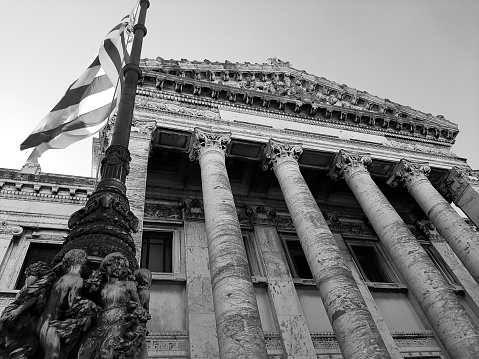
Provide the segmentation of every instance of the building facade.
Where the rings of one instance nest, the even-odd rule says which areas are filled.
[[[131,163],[126,187],[131,209],[140,220],[140,230],[133,234],[140,266],[152,270],[148,351],[150,358],[436,358],[479,358],[479,235],[479,178],[463,159],[450,152],[459,128],[452,122],[292,68],[289,63],[274,58],[263,64],[176,61],[159,59],[142,61],[143,78],[139,81],[130,143]],[[108,127],[94,144],[92,178],[41,173],[38,166],[27,164],[20,170],[0,169],[0,307],[5,308],[25,282],[24,269],[38,260],[51,261],[58,252],[68,232],[67,222],[71,214],[83,207],[95,187],[98,164],[112,131]],[[453,201],[468,217],[461,216],[450,206]]]

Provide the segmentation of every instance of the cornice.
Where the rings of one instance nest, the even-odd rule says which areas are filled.
[[[185,84],[191,85],[193,94],[201,96],[203,88],[208,89],[208,97],[219,99],[221,91],[225,93],[230,101],[235,101],[238,94],[247,103],[252,104],[256,101],[266,107],[275,102],[281,111],[286,103],[290,103],[295,112],[302,112],[301,108],[314,113],[320,108],[327,112],[338,111],[341,117],[350,114],[354,121],[360,122],[363,116],[368,125],[373,125],[377,122],[386,127],[393,125],[399,129],[406,128],[411,132],[420,131],[424,136],[431,135],[453,143],[458,131],[457,125],[447,120],[441,115],[435,116],[371,95],[364,91],[360,91],[290,67],[289,63],[271,58],[268,63],[260,64],[218,63],[213,63],[207,60],[201,62],[184,60],[178,61],[157,58],[156,60],[144,59],[141,63],[145,77],[153,79],[158,87],[163,89],[166,81],[171,81],[174,91],[182,91]]]
[[[47,202],[56,202],[83,205],[93,191],[95,182],[94,178],[68,176],[46,173],[36,174],[26,173],[16,170],[0,169],[0,197],[14,199],[35,200]]]
[[[213,98],[180,90],[168,89],[164,87],[154,88],[152,83],[137,88],[137,95],[142,96],[170,100],[213,108],[221,108],[249,113],[260,113],[269,117],[279,117],[295,122],[304,122],[352,131],[369,133],[421,142],[425,142],[437,145],[449,147],[454,143],[454,139],[458,132],[457,129],[447,129],[434,124],[430,128],[434,135],[421,130],[403,131],[403,121],[396,118],[387,118],[382,115],[380,119],[377,114],[346,110],[335,106],[324,104],[318,105],[314,113],[301,108],[297,111],[286,111],[282,108],[278,108],[260,105],[255,98],[254,94],[243,96],[251,96],[251,104],[224,98]],[[276,102],[286,104],[284,98],[277,97]],[[426,124],[421,122],[413,126],[425,128]],[[171,78],[171,86],[176,79]],[[296,107],[299,103],[295,102],[292,106]],[[231,91],[225,87],[224,91]],[[137,106],[141,104],[137,101]]]

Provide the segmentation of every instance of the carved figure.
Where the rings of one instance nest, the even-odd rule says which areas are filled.
[[[45,358],[52,359],[66,359],[68,355],[69,350],[73,345],[64,346],[61,342],[61,337],[57,330],[57,326],[63,327],[60,322],[66,318],[66,312],[74,306],[80,295],[83,287],[83,280],[81,276],[82,271],[87,261],[87,254],[84,250],[74,249],[66,253],[62,261],[63,270],[65,274],[54,284],[52,289],[45,309],[41,315],[38,326],[38,332],[41,344],[45,353]],[[69,342],[73,341],[76,343],[72,338]]]
[[[35,334],[36,324],[39,317],[45,306],[51,285],[55,278],[55,274],[50,269],[44,262],[38,262],[28,267],[25,272],[27,277],[24,287],[20,291],[12,303],[5,308],[0,318],[0,358],[27,358],[38,354],[39,342]]]
[[[140,300],[142,307],[149,311],[150,292],[149,293],[150,286],[151,288],[152,276],[151,271],[145,268],[140,268],[135,271],[135,278],[138,284],[138,292]]]
[[[146,334],[146,325],[137,330],[137,323],[144,319],[144,325],[148,319],[147,314],[140,304],[140,300],[135,283],[132,279],[128,261],[123,254],[116,252],[106,256],[102,262],[98,271],[94,272],[89,280],[90,290],[100,290],[102,310],[98,320],[98,326],[92,329],[86,336],[79,349],[78,354],[78,359],[109,359],[120,353],[125,357],[139,358],[141,354],[142,339]],[[142,330],[143,334],[136,334]],[[107,282],[102,282],[104,277]]]

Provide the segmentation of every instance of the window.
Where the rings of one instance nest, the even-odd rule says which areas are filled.
[[[378,283],[396,283],[400,281],[395,274],[387,259],[380,249],[377,243],[370,241],[346,241],[355,263],[365,282]]]
[[[38,243],[32,242],[29,246],[22,268],[20,276],[15,289],[20,289],[24,286],[26,278],[25,271],[30,265],[40,261],[44,262],[49,265],[52,261],[61,248],[61,244],[54,244]]]
[[[283,241],[283,245],[285,250],[288,263],[293,278],[314,279],[308,264],[300,242],[296,236],[284,235],[280,235]]]
[[[153,272],[162,272],[171,273],[173,272],[172,257],[173,232],[167,231],[153,231],[149,232],[144,232],[142,240],[141,266],[148,269]]]

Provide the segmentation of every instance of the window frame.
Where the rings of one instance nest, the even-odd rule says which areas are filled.
[[[366,283],[369,288],[398,288],[402,290],[407,288],[396,273],[396,272],[388,258],[381,247],[377,238],[365,239],[358,239],[354,237],[344,236],[343,234],[343,238],[346,245],[352,258],[352,260],[362,280]],[[381,267],[380,269],[387,277],[388,282],[379,282],[367,280],[367,276],[358,259],[356,254],[353,249],[353,247],[369,247],[373,249]]]
[[[261,255],[258,246],[256,242],[256,238],[253,230],[241,228],[241,232],[246,253],[249,269],[253,282],[264,281],[266,276]]]
[[[172,272],[160,272],[152,271],[152,276],[153,280],[178,280],[182,281],[186,280],[186,275],[184,272],[184,258],[181,250],[184,245],[183,240],[182,231],[180,226],[174,226],[170,224],[166,225],[159,223],[146,223],[143,227],[141,240],[140,263],[143,250],[144,250],[143,243],[143,236],[145,232],[168,232],[173,234],[172,237],[171,249],[172,255],[171,261],[172,265]]]
[[[301,251],[302,247],[299,238],[295,232],[291,231],[292,232],[286,231],[277,232],[280,237],[283,249],[291,276],[293,280],[296,284],[304,284],[315,285],[314,276],[310,278],[304,278],[300,276],[298,270],[297,265],[294,260],[287,243],[288,241],[292,241],[300,243]],[[304,256],[307,263],[306,256],[303,251]],[[310,273],[311,271],[310,267],[309,269]]]

